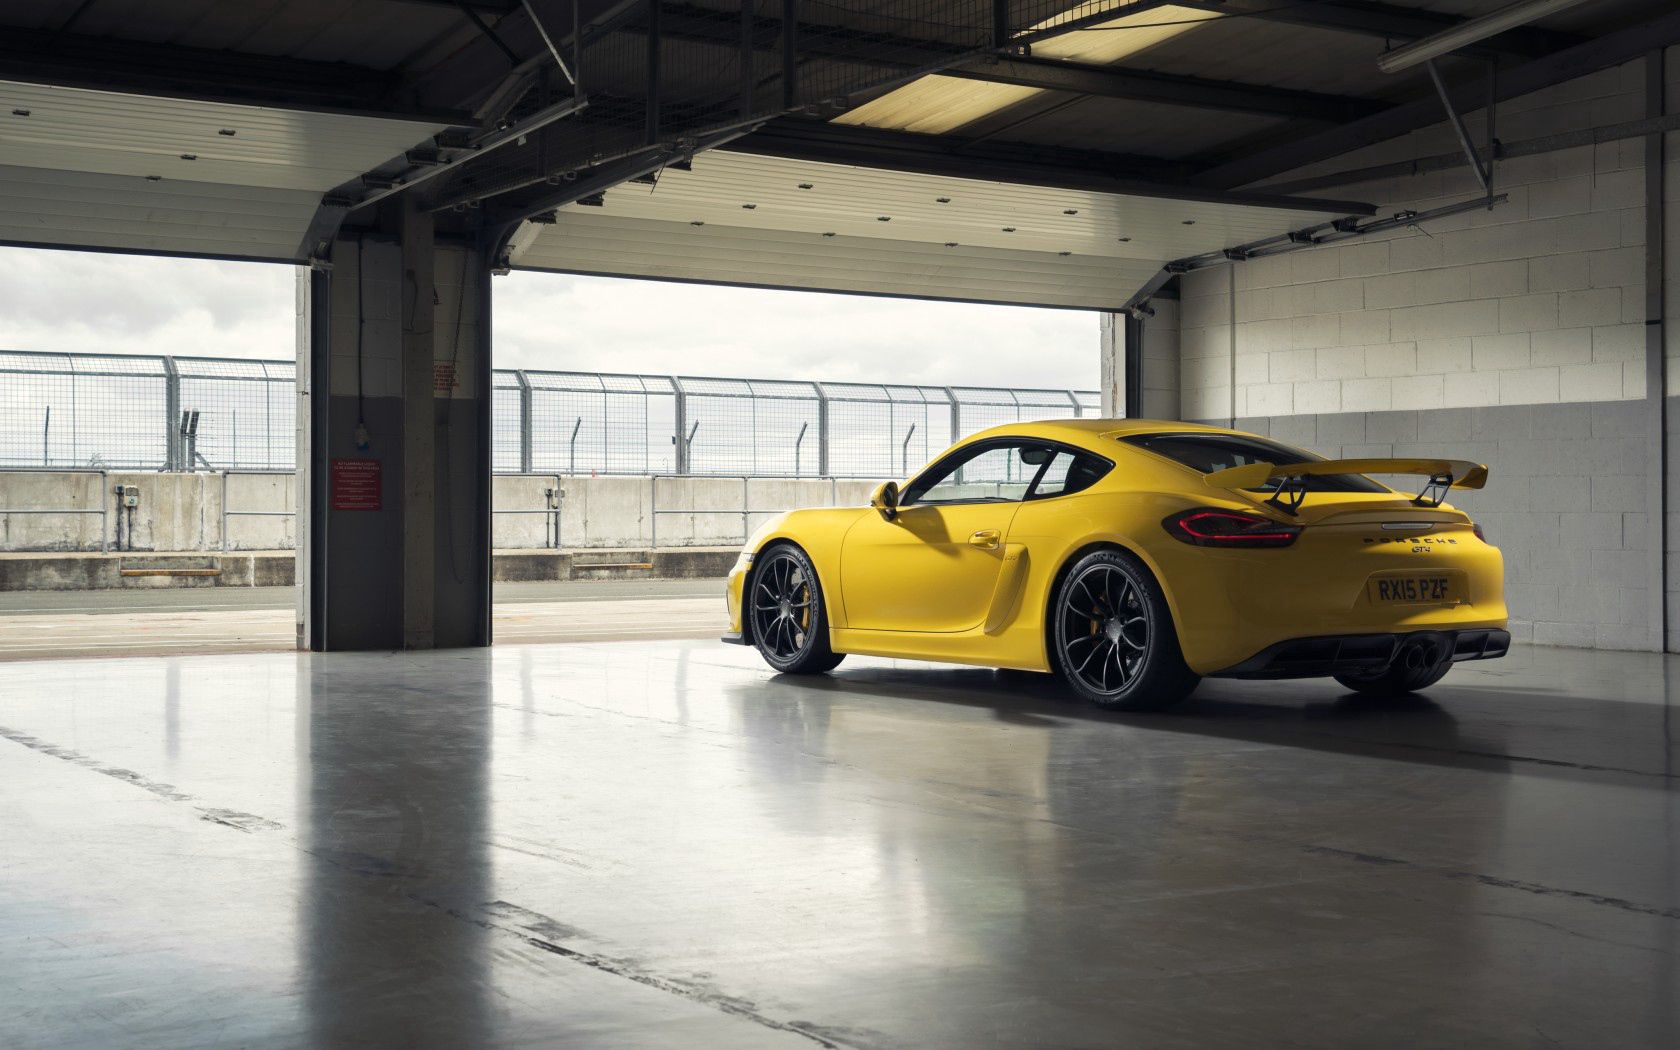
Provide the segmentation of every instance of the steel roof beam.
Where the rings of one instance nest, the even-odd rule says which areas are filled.
[[[1462,17],[1420,9],[1361,0],[1334,0],[1316,3],[1278,3],[1274,0],[1175,0],[1179,5],[1205,11],[1359,35],[1384,40],[1412,40],[1426,37],[1469,21]],[[1494,36],[1462,53],[1485,57],[1492,54],[1535,59],[1584,42],[1585,37],[1536,27],[1520,27]]]
[[[1191,177],[1195,185],[1210,188],[1240,187],[1442,122],[1440,100],[1432,95],[1345,125],[1214,164]],[[1635,26],[1597,38],[1558,53],[1500,72],[1497,84],[1498,102],[1515,98],[1642,57],[1650,51],[1680,43],[1680,11],[1674,11]],[[1450,89],[1453,104],[1462,110],[1478,110],[1487,104],[1486,81],[1479,75]]]
[[[985,82],[1014,85],[1126,100],[1150,102],[1217,111],[1310,119],[1341,124],[1388,109],[1389,103],[1367,99],[1269,87],[1235,82],[1049,59],[993,57],[943,71],[944,75]]]
[[[108,91],[244,105],[262,105],[293,109],[434,120],[443,123],[465,123],[469,115],[451,110],[423,110],[408,104],[401,77],[347,63],[315,61],[173,45],[101,38],[36,30],[8,29],[0,35],[0,79]]]
[[[1373,215],[1374,207],[1367,203],[1202,189],[1179,181],[1183,168],[1175,162],[1147,157],[995,142],[971,142],[951,137],[831,124],[807,119],[783,118],[726,146],[727,151],[1031,186],[1143,196],[1154,198],[1310,210],[1347,215]]]
[[[954,67],[951,60],[973,53],[973,49],[934,40],[906,38],[826,26],[800,34],[800,55],[881,68],[911,70],[944,66],[942,74],[971,80],[1225,112],[1303,118],[1341,124],[1386,109],[1386,103],[1358,98],[1091,64],[1017,56],[982,55]],[[666,40],[695,42],[739,49],[742,31],[732,13],[669,2],[663,4],[660,31]],[[778,51],[784,39],[781,19],[759,13],[750,28],[755,50]],[[646,33],[646,16],[639,15],[621,27],[623,33]]]
[[[422,6],[445,7],[457,10],[469,8],[479,12],[504,15],[520,9],[520,0],[384,0],[384,2]]]

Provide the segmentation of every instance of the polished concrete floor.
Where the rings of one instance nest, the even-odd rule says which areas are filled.
[[[1458,670],[1424,699],[1377,704],[1323,683],[1211,683],[1171,715],[1115,716],[1076,705],[1032,676],[851,659],[830,679],[775,678],[747,651],[702,641],[518,647],[411,655],[250,655],[10,663],[0,673],[0,1047],[30,1047],[1473,1047],[1680,1046],[1680,771],[1674,721],[1680,662],[1645,656],[1521,648],[1508,660]]]
[[[0,662],[79,656],[109,657],[292,651],[296,646],[295,589],[288,587],[189,587],[67,592],[0,592]],[[545,643],[587,641],[715,639],[727,629],[723,579],[684,580],[584,580],[497,584],[495,589],[494,634],[498,643]]]

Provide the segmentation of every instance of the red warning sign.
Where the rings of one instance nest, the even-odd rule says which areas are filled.
[[[381,472],[379,460],[366,458],[336,458],[331,460],[331,501],[334,510],[360,511],[377,511],[381,509]]]
[[[434,393],[441,395],[452,395],[459,387],[459,381],[456,364],[452,362],[434,362]]]

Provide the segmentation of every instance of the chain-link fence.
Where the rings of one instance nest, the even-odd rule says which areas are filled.
[[[1005,422],[1098,414],[1101,405],[1096,391],[948,387],[515,370],[498,370],[494,375],[493,414],[494,469],[500,473],[876,478],[902,476],[962,436]],[[200,358],[0,352],[0,468],[285,471],[295,468],[295,366],[290,362]]]
[[[0,350],[0,467],[61,469],[216,470],[290,471],[295,466],[295,366],[289,362],[204,358],[42,353]]]

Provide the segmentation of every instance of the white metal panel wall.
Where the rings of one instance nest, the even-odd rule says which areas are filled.
[[[0,165],[0,241],[8,243],[283,260],[292,260],[319,198],[312,192],[173,181]]]
[[[710,223],[704,226],[602,215],[578,208],[564,212],[515,263],[520,269],[701,281],[769,287],[858,292],[884,295],[1097,309],[1114,308],[1159,268],[1150,261],[960,246],[948,248],[918,242],[724,226]]]
[[[0,158],[13,165],[220,183],[325,191],[421,143],[445,126],[434,121],[303,111],[0,81]]]

